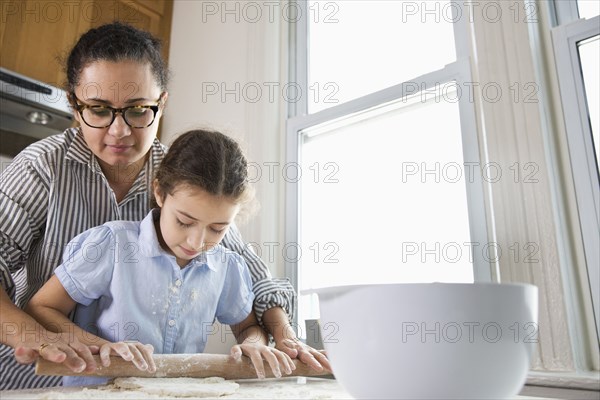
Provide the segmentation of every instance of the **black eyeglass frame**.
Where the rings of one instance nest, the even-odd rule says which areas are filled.
[[[85,124],[93,128],[107,128],[113,123],[116,118],[117,114],[121,114],[122,118],[129,127],[136,129],[141,129],[146,128],[153,124],[156,118],[156,115],[160,108],[162,97],[163,99],[163,93],[161,93],[156,105],[138,105],[119,108],[114,108],[109,106],[97,105],[90,105],[82,103],[73,92],[72,96],[75,101],[75,107]],[[83,109],[101,109],[110,110],[112,113],[112,119],[107,125],[101,126],[96,126],[92,125],[86,121],[83,115]],[[132,126],[125,116],[125,112],[131,109],[137,109],[143,108],[153,110],[153,117],[150,123],[145,126]]]

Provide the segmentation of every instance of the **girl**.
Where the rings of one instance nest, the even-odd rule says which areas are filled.
[[[221,133],[197,130],[183,134],[175,141],[160,166],[153,182],[154,208],[141,222],[114,221],[91,229],[79,235],[70,242],[62,263],[51,278],[29,302],[26,311],[49,329],[75,333],[79,341],[89,345],[99,346],[103,365],[109,365],[109,355],[117,355],[132,361],[140,369],[154,372],[155,366],[151,355],[154,349],[159,353],[201,353],[205,347],[207,330],[216,319],[231,326],[239,344],[231,350],[234,358],[243,353],[252,359],[259,378],[264,377],[263,358],[269,363],[275,376],[281,377],[280,364],[289,375],[293,364],[287,354],[267,346],[267,338],[252,312],[253,298],[251,278],[243,258],[219,244],[241,209],[252,200],[252,190],[248,183],[247,163],[237,143]],[[107,379],[65,377],[64,385],[100,383]],[[68,318],[78,302],[81,306],[75,313],[76,330]],[[94,328],[98,336],[86,333]]]

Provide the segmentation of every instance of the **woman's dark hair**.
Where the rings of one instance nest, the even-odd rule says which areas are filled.
[[[75,88],[78,84],[82,70],[91,63],[102,60],[114,62],[128,60],[149,63],[153,74],[162,91],[166,90],[168,78],[168,70],[161,54],[161,41],[149,33],[138,29],[130,25],[119,22],[114,22],[91,29],[82,35],[69,54],[65,65],[67,79],[66,86],[67,93],[74,93]]]
[[[238,143],[220,132],[200,129],[186,132],[180,136],[173,142],[159,167],[155,177],[160,195],[173,194],[176,187],[182,184],[200,188],[213,195],[231,198],[238,203],[249,203],[253,198],[253,191],[248,180],[248,163]],[[151,207],[157,207],[156,201],[153,197]]]

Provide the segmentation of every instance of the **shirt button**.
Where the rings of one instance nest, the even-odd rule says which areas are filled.
[[[181,280],[177,279],[175,282],[175,286],[178,287],[180,287],[182,283]]]
[[[174,322],[176,321],[172,319],[168,321],[168,325],[172,327],[174,326],[176,322]]]

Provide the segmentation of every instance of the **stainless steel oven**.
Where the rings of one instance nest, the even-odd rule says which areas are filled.
[[[66,92],[61,89],[0,67],[0,156],[5,160],[12,158],[28,145],[38,140],[61,132],[73,124],[73,116],[67,99]]]

